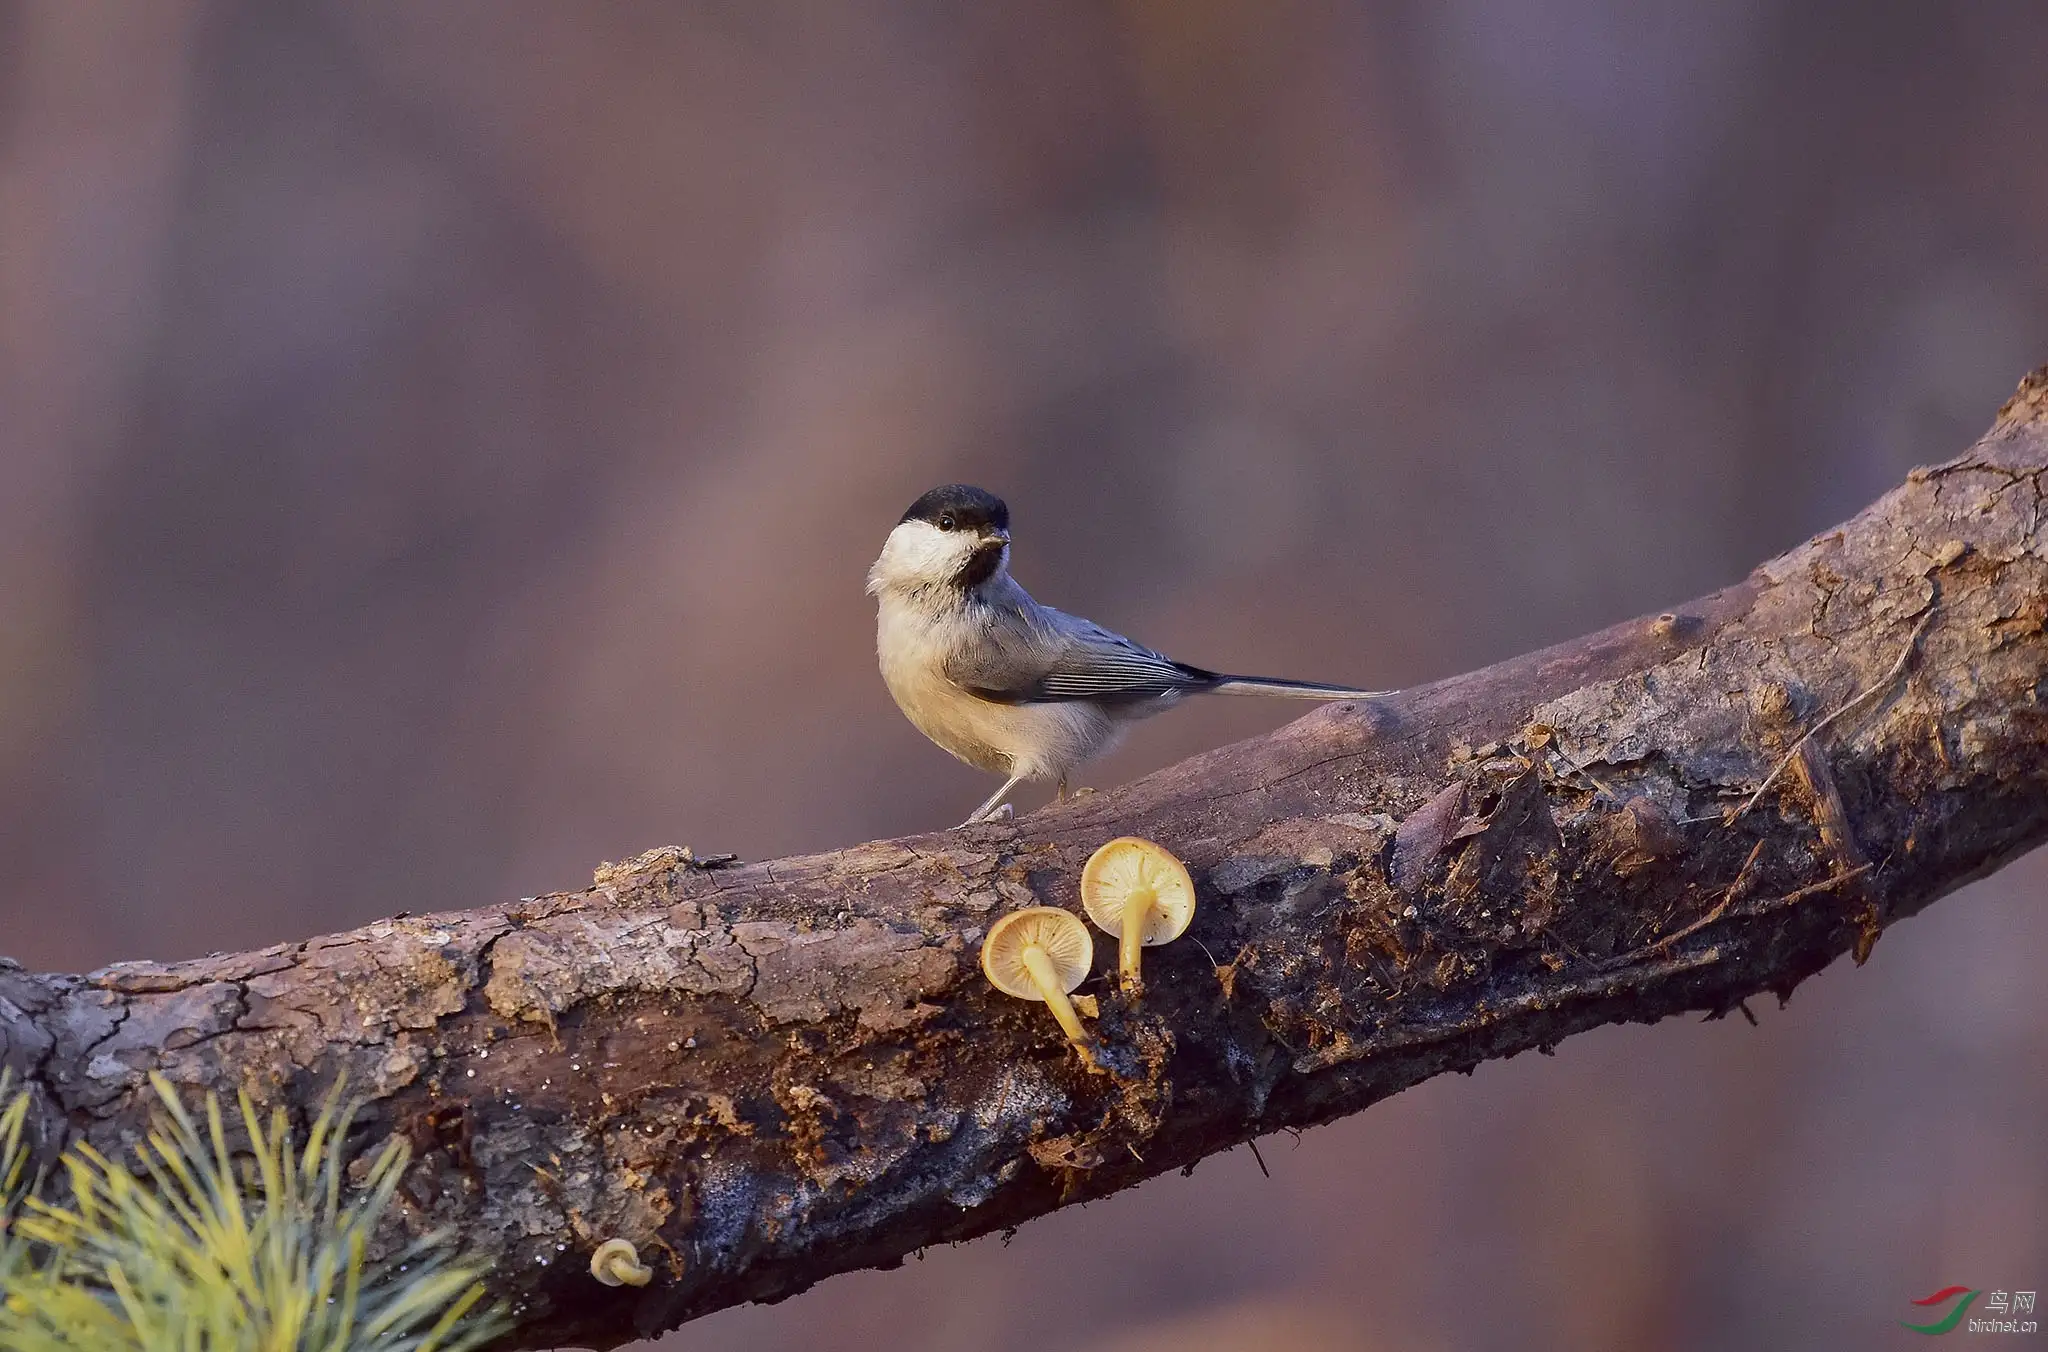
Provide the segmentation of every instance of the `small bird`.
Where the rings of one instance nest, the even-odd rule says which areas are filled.
[[[1056,780],[1062,802],[1072,770],[1113,746],[1130,724],[1170,708],[1188,694],[1258,695],[1311,700],[1370,699],[1389,693],[1302,682],[1227,675],[1177,662],[1083,618],[1038,604],[1009,574],[1009,512],[1002,500],[980,488],[956,484],[933,489],[917,499],[897,523],[868,574],[867,591],[878,600],[877,650],[882,675],[895,701],[912,723],[941,748],[974,767],[1007,779],[963,824],[988,820],[1022,781]]]

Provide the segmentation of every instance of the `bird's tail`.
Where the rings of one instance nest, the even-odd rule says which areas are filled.
[[[1384,690],[1366,690],[1309,682],[1237,676],[1221,676],[1215,685],[1208,687],[1208,693],[1227,695],[1260,696],[1322,701],[1379,698],[1395,692]]]

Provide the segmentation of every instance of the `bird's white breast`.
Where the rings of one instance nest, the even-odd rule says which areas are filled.
[[[937,613],[884,591],[879,599],[877,643],[881,672],[893,698],[909,720],[932,741],[964,762],[995,774],[1021,774],[1030,779],[1058,779],[1076,765],[1108,747],[1116,732],[1115,720],[1094,705],[1082,703],[1002,704],[975,696],[957,686],[945,675],[949,658],[975,637],[967,612],[948,610]]]

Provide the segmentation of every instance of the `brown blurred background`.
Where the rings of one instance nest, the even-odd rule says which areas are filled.
[[[924,743],[895,713],[874,670],[862,572],[901,507],[934,482],[974,480],[1010,498],[1019,575],[1040,594],[1207,666],[1389,686],[1438,677],[1715,588],[1972,439],[2048,342],[2048,13],[2040,5],[1466,0],[1432,3],[508,3],[0,0],[0,951],[47,968],[263,945],[410,909],[475,905],[585,882],[594,863],[672,841],[761,858],[949,824],[993,786]],[[1268,1141],[1269,1181],[1244,1151],[1020,1232],[700,1323],[670,1341],[689,1350],[1725,1349],[1906,1347],[1907,1301],[1944,1285],[2048,1287],[2048,866],[2038,855],[1889,934],[1866,970],[1832,969],[1761,1020],[1609,1030],[1415,1091],[1299,1142]],[[1228,700],[1156,721],[1090,777],[1105,785],[1278,722],[1286,712]]]

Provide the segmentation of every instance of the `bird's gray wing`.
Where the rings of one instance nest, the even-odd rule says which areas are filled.
[[[1001,657],[976,663],[976,669],[949,673],[963,688],[984,699],[1008,704],[1083,701],[1112,704],[1128,703],[1210,688],[1218,682],[1218,674],[1175,661],[1089,621],[1046,609],[1043,620],[1026,641],[1007,646]]]

